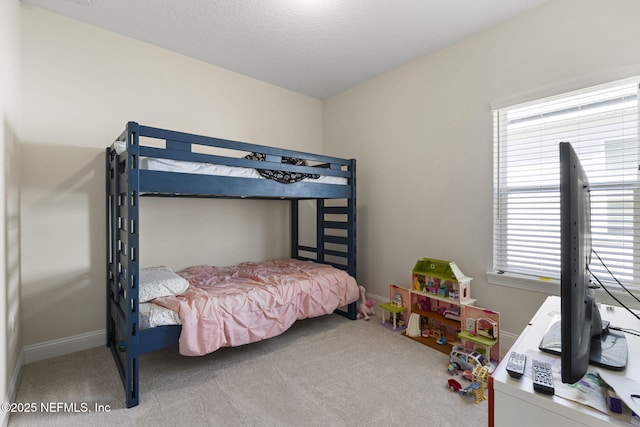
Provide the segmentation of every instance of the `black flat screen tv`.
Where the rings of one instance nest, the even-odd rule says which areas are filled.
[[[563,141],[559,145],[560,157],[560,216],[561,306],[560,320],[552,324],[542,340],[539,347],[542,351],[561,355],[561,382],[572,384],[580,380],[587,372],[589,363],[598,366],[615,370],[625,369],[627,358],[627,348],[624,334],[608,330],[608,322],[602,322],[589,270],[592,250],[591,241],[591,210],[589,182],[580,160],[571,144]]]

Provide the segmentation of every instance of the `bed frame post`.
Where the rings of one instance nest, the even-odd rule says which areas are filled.
[[[348,271],[354,278],[357,277],[356,263],[357,259],[356,255],[357,253],[356,249],[357,237],[357,220],[356,189],[356,159],[350,159],[350,170],[352,173],[351,184],[352,196],[347,200],[348,208],[348,219],[347,221],[349,225],[348,234],[349,238],[348,261],[349,270]]]
[[[106,315],[107,347],[111,346],[113,331],[113,326],[111,320],[111,296],[115,286],[115,282],[113,274],[114,270],[113,264],[114,254],[115,229],[113,225],[115,214],[113,207],[114,199],[114,194],[115,156],[110,147],[105,150],[105,192],[106,198],[105,202],[106,216],[106,252],[106,298]]]
[[[139,137],[139,127],[137,123],[130,122],[127,127],[128,131],[127,146],[127,176],[128,176],[126,200],[128,220],[127,244],[129,251],[126,255],[126,278],[127,290],[126,297],[128,298],[126,306],[127,318],[126,343],[126,378],[127,407],[136,406],[139,400],[139,366],[138,362],[140,351],[139,347],[138,324],[139,317],[138,313],[139,253],[139,240],[138,236],[139,226]]]
[[[322,199],[316,199],[316,252],[317,262],[322,263],[326,263],[325,256],[325,229],[324,225],[325,219],[325,201]]]
[[[291,199],[291,227],[290,234],[291,244],[290,242],[291,257],[298,259],[299,257],[299,201],[296,199]]]
[[[357,215],[356,192],[356,160],[351,158],[349,168],[351,175],[350,183],[351,189],[351,196],[347,201],[347,218],[348,228],[347,232],[348,240],[348,262],[348,273],[355,278],[357,278],[357,268],[356,264],[357,260]],[[351,319],[356,319],[357,315],[357,302],[348,305],[347,317]]]

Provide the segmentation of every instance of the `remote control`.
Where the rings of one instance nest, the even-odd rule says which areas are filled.
[[[533,374],[533,386],[534,390],[544,394],[553,395],[554,393],[554,385],[552,373],[551,364],[550,363],[537,360],[533,360],[533,366],[532,364]]]
[[[519,379],[524,373],[526,362],[526,355],[521,353],[511,352],[506,368],[507,372],[512,378]]]

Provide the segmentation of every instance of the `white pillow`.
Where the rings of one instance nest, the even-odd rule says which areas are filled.
[[[159,297],[174,295],[178,295],[186,291],[189,286],[188,281],[175,273],[171,268],[164,266],[154,267],[144,268],[139,270],[139,280],[140,284],[139,293],[139,303],[143,303]]]
[[[122,141],[116,140],[112,145],[112,146],[115,150],[117,154],[120,154],[126,151],[127,151],[127,145],[126,141]]]

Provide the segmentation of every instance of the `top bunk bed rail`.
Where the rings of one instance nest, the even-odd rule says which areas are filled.
[[[107,149],[107,155],[114,159],[117,157],[121,168],[129,168],[128,173],[138,174],[137,185],[141,195],[202,196],[223,197],[254,197],[296,199],[314,198],[331,199],[353,198],[355,189],[355,160],[277,148],[144,126],[130,121],[114,144]],[[265,171],[312,175],[318,179],[310,178],[289,184],[256,176],[255,171]],[[283,163],[283,158],[298,159],[302,165]],[[248,153],[260,153],[264,159],[246,158]],[[209,173],[209,165],[223,168]],[[182,165],[186,169],[177,169],[174,165]]]

